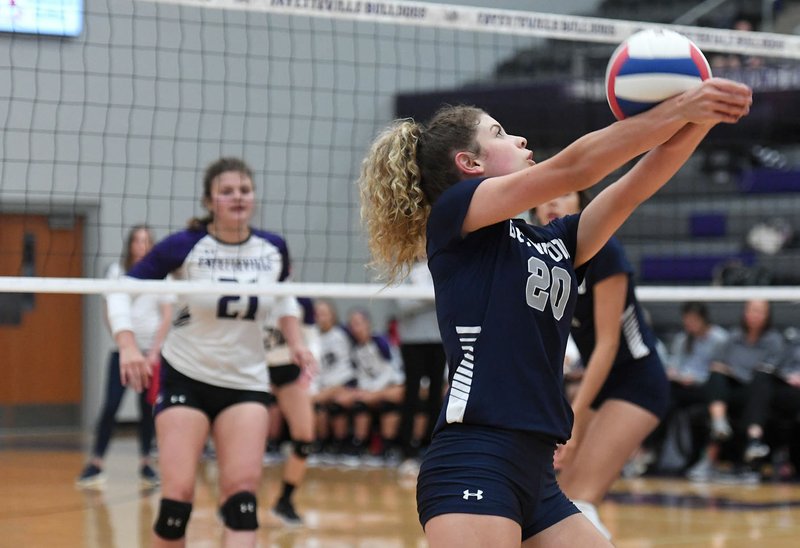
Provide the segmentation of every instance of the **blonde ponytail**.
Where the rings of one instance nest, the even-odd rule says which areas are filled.
[[[368,235],[368,241],[373,260],[370,264],[379,271],[380,277],[391,284],[404,278],[412,265],[425,251],[425,231],[430,208],[421,187],[421,172],[417,162],[417,149],[423,128],[412,120],[399,120],[383,132],[374,142],[362,164],[361,175],[358,182],[361,198],[361,218]]]

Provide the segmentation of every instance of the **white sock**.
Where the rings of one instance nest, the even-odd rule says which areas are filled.
[[[611,540],[611,534],[601,521],[596,508],[593,504],[586,501],[576,500],[572,500],[573,503],[581,512],[601,533],[606,539]]]

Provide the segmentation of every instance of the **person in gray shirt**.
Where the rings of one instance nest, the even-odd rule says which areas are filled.
[[[730,338],[711,363],[711,373],[707,382],[707,389],[709,405],[708,409],[711,418],[710,439],[703,458],[688,471],[689,478],[697,481],[708,480],[713,473],[719,450],[719,443],[730,438],[734,434],[728,418],[730,408],[743,409],[748,395],[748,386],[757,370],[775,368],[779,362],[784,351],[784,341],[782,335],[771,326],[770,304],[766,300],[753,300],[745,301],[741,326],[732,330]]]
[[[712,359],[718,356],[723,345],[727,342],[729,335],[725,329],[711,322],[707,307],[703,302],[686,302],[681,309],[681,314],[683,330],[675,336],[672,342],[666,364],[668,378],[670,379],[674,397],[676,390],[698,388],[706,383],[710,375]],[[682,398],[678,398],[678,405]]]
[[[765,367],[755,372],[752,382],[748,386],[747,402],[744,412],[744,422],[747,426],[747,443],[744,453],[744,460],[751,463],[770,454],[770,448],[763,440],[765,426],[770,416],[778,415],[795,418],[800,412],[800,341],[794,341],[787,349],[782,360],[775,368]]]

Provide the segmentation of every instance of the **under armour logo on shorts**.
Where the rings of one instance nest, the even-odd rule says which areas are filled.
[[[182,404],[186,402],[186,396],[184,395],[172,395],[170,398],[170,403],[174,404],[176,403],[180,403]]]
[[[463,497],[461,497],[465,500],[469,500],[470,497],[475,497],[477,501],[478,500],[482,500],[483,496],[483,491],[481,490],[477,490],[476,492],[472,493],[467,489],[466,488],[463,492]]]

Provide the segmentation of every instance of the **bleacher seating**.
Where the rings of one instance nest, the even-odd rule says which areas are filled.
[[[764,128],[776,128],[776,122],[795,118],[782,97],[775,95],[778,118],[765,118],[740,135],[731,138],[726,126],[714,131],[719,140],[710,143],[712,147],[694,156],[667,186],[638,209],[618,232],[637,275],[638,285],[708,285],[724,265],[732,261],[765,275],[757,278],[781,285],[800,285],[800,250],[787,246],[772,254],[756,251],[748,242],[748,234],[757,224],[776,219],[785,220],[800,235],[800,167],[800,148],[794,142],[795,129],[790,125],[771,133]],[[495,75],[498,81],[531,80],[544,81],[571,78],[602,79],[613,45],[541,40],[525,50],[519,51],[496,68]],[[619,19],[671,23],[699,4],[693,0],[667,0],[660,2],[645,0],[603,0],[591,16]],[[695,24],[725,27],[741,17],[757,22],[762,8],[761,0],[741,0],[720,6]],[[648,303],[654,322],[661,331],[679,327],[679,303]],[[712,312],[721,320],[739,318],[742,303],[711,303]],[[793,305],[781,303],[774,306],[777,325],[795,325],[797,321]],[[786,164],[776,169],[753,151],[778,146]],[[594,189],[595,193],[626,171],[627,167]],[[744,82],[738,73],[729,76]],[[725,69],[715,71],[726,76]],[[526,135],[536,143],[535,135]]]

